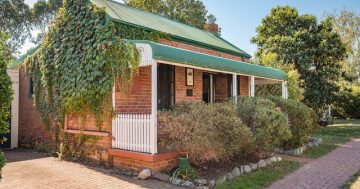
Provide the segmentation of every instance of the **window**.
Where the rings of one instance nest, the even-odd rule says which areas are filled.
[[[32,97],[34,93],[34,85],[31,75],[29,78],[29,97]]]
[[[174,74],[174,66],[165,64],[159,64],[158,67],[158,109],[160,110],[165,109],[169,109],[174,105],[175,99],[175,84],[174,79],[175,81]]]

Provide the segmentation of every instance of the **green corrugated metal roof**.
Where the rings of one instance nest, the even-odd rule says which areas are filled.
[[[37,46],[27,51],[27,53],[21,56],[17,59],[13,61],[11,65],[9,65],[10,70],[11,69],[16,67],[22,64],[27,57],[30,56],[35,53],[40,46],[40,45]]]
[[[249,54],[230,43],[218,36],[210,32],[196,28],[192,26],[188,25],[166,18],[162,16],[146,12],[139,9],[136,9],[114,1],[110,0],[89,0],[94,4],[100,7],[105,7],[107,14],[113,19],[117,21],[128,23],[132,25],[140,26],[149,29],[159,31],[169,34],[176,38],[180,40],[184,40],[188,42],[198,44],[207,47],[230,53],[240,55],[248,58],[252,57]]]
[[[205,68],[217,70],[221,71],[232,72],[242,74],[251,75],[268,78],[283,80],[287,80],[287,74],[283,71],[268,67],[236,61],[219,57],[209,55],[186,50],[172,47],[144,40],[129,40],[130,42],[135,43],[141,43],[148,44],[152,47],[153,59],[166,61]],[[29,51],[11,64],[8,68],[14,68],[23,63],[25,59],[35,53],[39,46],[38,46],[30,50]]]
[[[140,40],[128,40],[133,43],[147,44],[152,47],[152,53],[153,59],[163,61],[167,61],[181,64],[188,65],[216,70],[236,73],[250,75],[281,80],[287,80],[287,75],[284,71],[268,67],[236,61],[219,57],[209,55],[186,50],[173,47],[156,43],[150,41]]]

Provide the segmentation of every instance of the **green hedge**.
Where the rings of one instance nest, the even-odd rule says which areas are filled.
[[[291,132],[288,126],[288,120],[287,116],[282,113],[280,109],[276,107],[275,103],[267,99],[261,98],[239,97],[237,99],[237,111],[238,115],[244,122],[252,131],[256,146],[256,151],[261,153],[268,152],[272,151],[274,147],[280,146],[284,141],[288,140],[291,136]]]
[[[224,103],[215,103],[211,104],[199,103],[183,103],[175,105],[172,110],[159,112],[159,140],[163,145],[179,151],[188,153],[194,163],[199,164],[210,161],[222,161],[234,158],[240,158],[252,156],[262,156],[270,153],[276,147],[291,148],[296,147],[308,142],[316,123],[315,112],[300,102],[293,100],[287,100],[277,97],[261,98],[237,97],[236,101],[233,99]]]
[[[243,124],[241,120],[237,115],[234,105],[230,103],[207,104],[203,103],[182,103],[175,106],[172,111],[159,112],[159,139],[162,144],[166,146],[170,146],[176,150],[189,153],[193,162],[198,164],[208,161],[223,161],[235,157],[244,156],[252,151],[253,141],[250,129]]]
[[[288,140],[284,142],[284,148],[291,148],[300,146],[308,142],[314,129],[316,125],[316,120],[317,120],[315,112],[304,104],[295,100],[288,99],[284,99],[279,97],[269,97],[270,100],[274,102],[276,106],[280,107],[282,112],[288,117],[289,121],[289,127],[291,131],[292,136]]]
[[[335,98],[331,106],[332,108],[333,116],[341,118],[360,119],[360,113],[359,109],[360,105],[360,95],[355,93],[355,94],[350,91],[339,91],[335,96]]]

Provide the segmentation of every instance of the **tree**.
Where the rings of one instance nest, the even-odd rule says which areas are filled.
[[[152,13],[158,14],[178,21],[184,23],[191,25],[198,28],[202,29],[206,22],[206,15],[208,11],[202,1],[198,0],[151,0],[147,1],[139,0],[124,0],[125,4],[129,6],[141,9],[146,11]]]
[[[40,33],[38,34],[37,35],[33,41],[33,42],[38,44],[39,43],[43,41],[44,37],[49,25],[51,22],[56,16],[59,8],[62,7],[63,0],[47,0],[49,1],[43,0],[38,0],[34,5],[31,11],[32,20],[32,24],[35,28],[40,30]]]
[[[288,77],[288,84],[287,82],[288,90],[288,95],[289,99],[299,100],[303,100],[304,96],[303,97],[304,90],[302,87],[303,80],[301,78],[300,80],[300,75],[293,65],[287,65],[281,62],[278,55],[274,53],[264,53],[262,54],[261,54],[260,58],[255,59],[254,63],[262,65],[280,69],[287,73]],[[272,84],[267,85],[259,86],[258,86],[256,90],[256,91],[260,91],[258,92],[263,95],[268,95],[281,94],[281,86]]]
[[[10,106],[12,101],[12,97],[13,93],[11,80],[7,72],[9,59],[8,54],[8,50],[6,42],[9,37],[9,36],[5,34],[0,32],[0,86],[0,134],[5,134],[9,132],[9,126],[8,122],[10,117]],[[0,142],[4,141],[4,139],[0,137]]]
[[[331,13],[327,13],[327,16],[330,17],[334,27],[334,29],[339,35],[341,39],[346,46],[347,52],[347,58],[343,62],[343,70],[344,74],[349,81],[353,80],[360,84],[360,16],[358,13],[349,11],[350,10],[343,9],[343,10]]]
[[[8,121],[9,121],[11,115],[10,110],[10,106],[12,101],[12,97],[13,93],[11,80],[7,72],[7,68],[9,60],[10,60],[9,55],[9,50],[7,46],[6,42],[9,37],[8,35],[2,32],[0,32],[0,136],[9,132],[9,125]],[[1,180],[2,170],[6,162],[6,160],[4,154],[1,150],[0,152],[0,178]],[[0,143],[1,143],[7,140],[7,139],[3,137],[4,138],[0,138]]]
[[[0,32],[7,33],[12,37],[8,40],[7,45],[12,53],[16,54],[19,48],[25,41],[30,35],[31,25],[31,16],[29,8],[24,2],[24,0],[0,0]]]
[[[334,94],[338,89],[336,82],[341,76],[341,65],[339,62],[345,58],[346,52],[345,46],[342,42],[339,35],[334,31],[331,19],[328,18],[318,23],[316,17],[311,15],[300,15],[296,9],[288,6],[282,7],[279,6],[272,9],[269,15],[264,18],[261,25],[257,29],[257,36],[252,38],[252,43],[258,44],[258,49],[256,55],[261,58],[260,55],[264,53],[274,53],[278,55],[280,61],[285,65],[293,65],[300,75],[300,79],[304,80],[303,86],[304,90],[304,102],[315,110],[320,113],[323,108],[332,101]]]

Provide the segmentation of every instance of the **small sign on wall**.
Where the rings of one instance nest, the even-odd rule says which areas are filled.
[[[193,89],[186,89],[186,96],[193,96]]]
[[[186,68],[186,86],[194,86],[194,69],[190,68]]]

